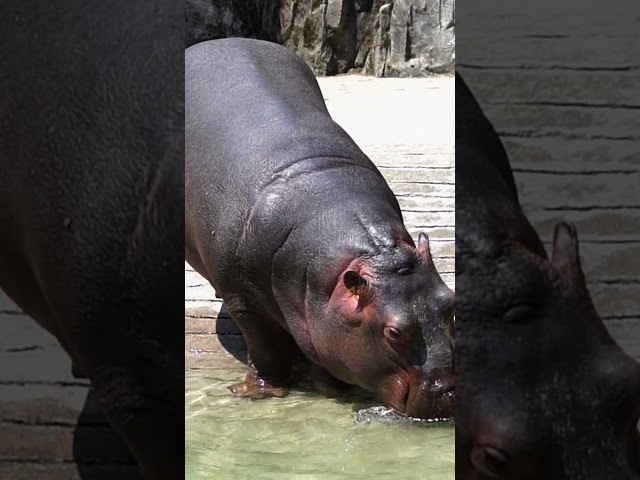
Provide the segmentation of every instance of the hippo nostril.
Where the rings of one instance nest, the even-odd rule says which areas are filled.
[[[455,378],[452,372],[446,370],[444,371],[432,372],[427,378],[423,377],[419,382],[415,384],[415,388],[411,388],[407,400],[407,415],[414,417],[427,418],[448,418],[454,416],[455,406]]]

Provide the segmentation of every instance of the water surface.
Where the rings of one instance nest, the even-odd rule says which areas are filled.
[[[296,387],[287,398],[279,399],[249,400],[232,396],[226,387],[243,379],[247,368],[236,362],[221,365],[217,358],[215,367],[191,368],[185,372],[186,392],[186,458],[185,475],[187,480],[208,479],[342,479],[346,480],[371,479],[454,479],[454,428],[449,424],[427,425],[373,421],[369,423],[357,423],[354,419],[354,412],[373,403],[340,401],[323,397],[306,384]]]

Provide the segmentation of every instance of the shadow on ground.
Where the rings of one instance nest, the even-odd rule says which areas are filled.
[[[225,303],[223,304],[216,319],[215,330],[222,347],[236,359],[246,365],[247,363],[247,348],[246,343],[239,328],[235,322],[231,317]]]
[[[112,429],[104,415],[98,399],[93,390],[89,389],[82,410],[78,418],[73,437],[73,459],[77,466],[79,478],[90,480],[106,480],[116,478],[124,480],[142,480],[141,476],[127,446],[116,432]]]

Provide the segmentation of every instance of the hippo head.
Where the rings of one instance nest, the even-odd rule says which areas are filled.
[[[537,236],[527,241],[512,238],[484,245],[476,238],[472,245],[457,241],[456,255],[465,260],[458,262],[457,337],[456,355],[458,400],[456,416],[456,479],[640,479],[640,446],[637,425],[640,409],[640,366],[623,352],[610,336],[592,304],[580,263],[575,227],[562,223],[555,228],[552,256],[548,259]]]
[[[409,237],[375,255],[355,259],[341,272],[323,313],[323,322],[310,323],[310,334],[322,365],[342,381],[360,386],[376,393],[387,406],[409,416],[422,418],[451,417],[454,412],[453,323],[454,319],[454,293],[445,284],[436,270],[431,256],[427,235],[420,234],[417,249]]]

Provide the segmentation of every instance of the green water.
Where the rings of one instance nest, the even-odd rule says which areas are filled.
[[[454,479],[454,429],[451,425],[437,426],[394,424],[377,421],[366,424],[356,423],[352,416],[362,405],[325,398],[308,387],[301,387],[282,399],[249,400],[232,396],[226,387],[244,378],[246,368],[236,361],[213,368],[192,368],[185,371],[186,399],[186,457],[185,476],[187,480],[206,479],[320,479],[324,480],[339,479],[349,480],[366,479]]]

